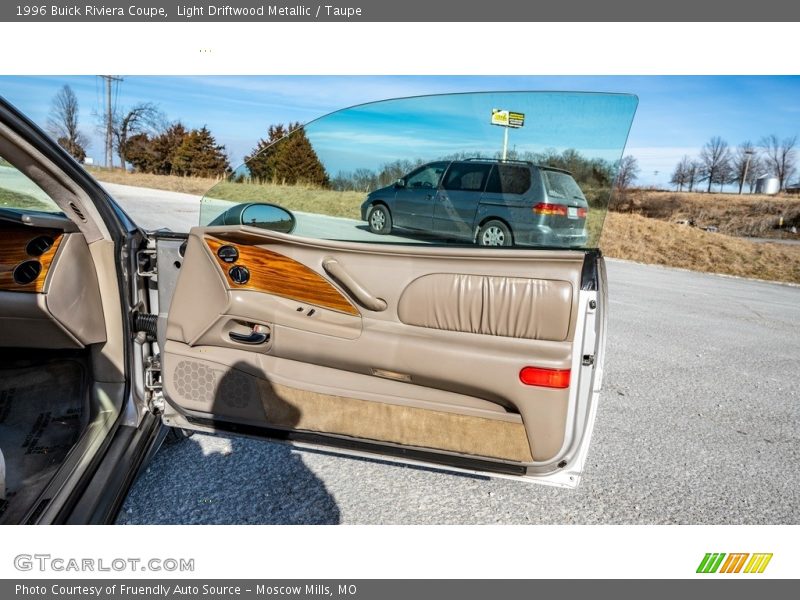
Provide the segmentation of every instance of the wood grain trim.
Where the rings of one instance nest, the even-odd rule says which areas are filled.
[[[0,223],[0,290],[33,293],[39,293],[43,291],[47,275],[64,233],[60,230],[37,228],[9,223]],[[14,269],[25,260],[38,260],[42,265],[40,273],[32,283],[24,285],[17,284],[13,278]],[[26,247],[30,241],[42,235],[48,235],[54,239],[54,243],[45,253],[38,257],[29,255],[26,251]]]
[[[224,274],[229,289],[248,289],[267,293],[352,315],[360,314],[351,302],[325,278],[308,267],[284,255],[253,245],[223,240],[206,235],[205,242]],[[244,266],[250,271],[250,280],[244,285],[236,284],[227,273],[235,265]],[[225,244],[236,247],[239,253],[239,259],[234,263],[226,263],[217,256],[218,249]]]

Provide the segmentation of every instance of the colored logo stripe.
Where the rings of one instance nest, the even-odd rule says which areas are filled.
[[[725,553],[706,553],[703,559],[697,569],[696,573],[716,573],[721,563],[725,556]]]
[[[741,570],[749,554],[747,553],[733,553],[728,555],[728,557],[723,564],[719,573],[739,573]]]
[[[744,573],[763,573],[770,561],[773,555],[772,553],[756,553],[751,555],[748,553],[733,553],[726,555],[726,553],[706,553],[696,571],[698,573],[741,573],[744,566]],[[746,560],[750,557],[749,561]]]
[[[763,573],[771,559],[773,555],[772,553],[761,553],[757,554],[753,554],[744,571],[746,573]]]

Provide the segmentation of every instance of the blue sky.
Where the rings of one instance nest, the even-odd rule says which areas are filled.
[[[782,137],[800,133],[800,76],[500,76],[496,77],[432,76],[205,76],[199,77],[135,76],[125,77],[115,100],[122,107],[142,101],[154,101],[172,120],[179,119],[191,127],[207,125],[228,150],[233,164],[237,165],[271,123],[294,121],[308,122],[331,111],[369,101],[413,95],[451,92],[509,90],[565,90],[632,93],[640,97],[626,152],[637,157],[641,167],[640,183],[664,183],[682,154],[696,155],[710,137],[718,134],[734,145],[746,140],[756,142],[764,135],[774,133]],[[94,115],[102,111],[102,85],[97,78],[89,76],[62,76],[40,77],[1,76],[0,94],[44,126],[53,96],[64,83],[71,85],[79,98],[83,128],[92,141],[88,154],[100,163],[103,150]]]

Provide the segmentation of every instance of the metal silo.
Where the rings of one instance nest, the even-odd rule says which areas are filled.
[[[756,187],[755,191],[757,194],[776,195],[780,190],[779,179],[771,176],[761,176],[756,181]]]

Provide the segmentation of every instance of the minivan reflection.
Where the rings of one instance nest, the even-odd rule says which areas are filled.
[[[388,186],[371,192],[361,206],[361,216],[372,233],[386,235],[396,228],[412,230],[428,235],[486,246],[512,246],[581,247],[587,242],[586,221],[589,206],[582,191],[570,173],[561,169],[520,161],[475,158],[455,161],[438,161],[424,164]]]

